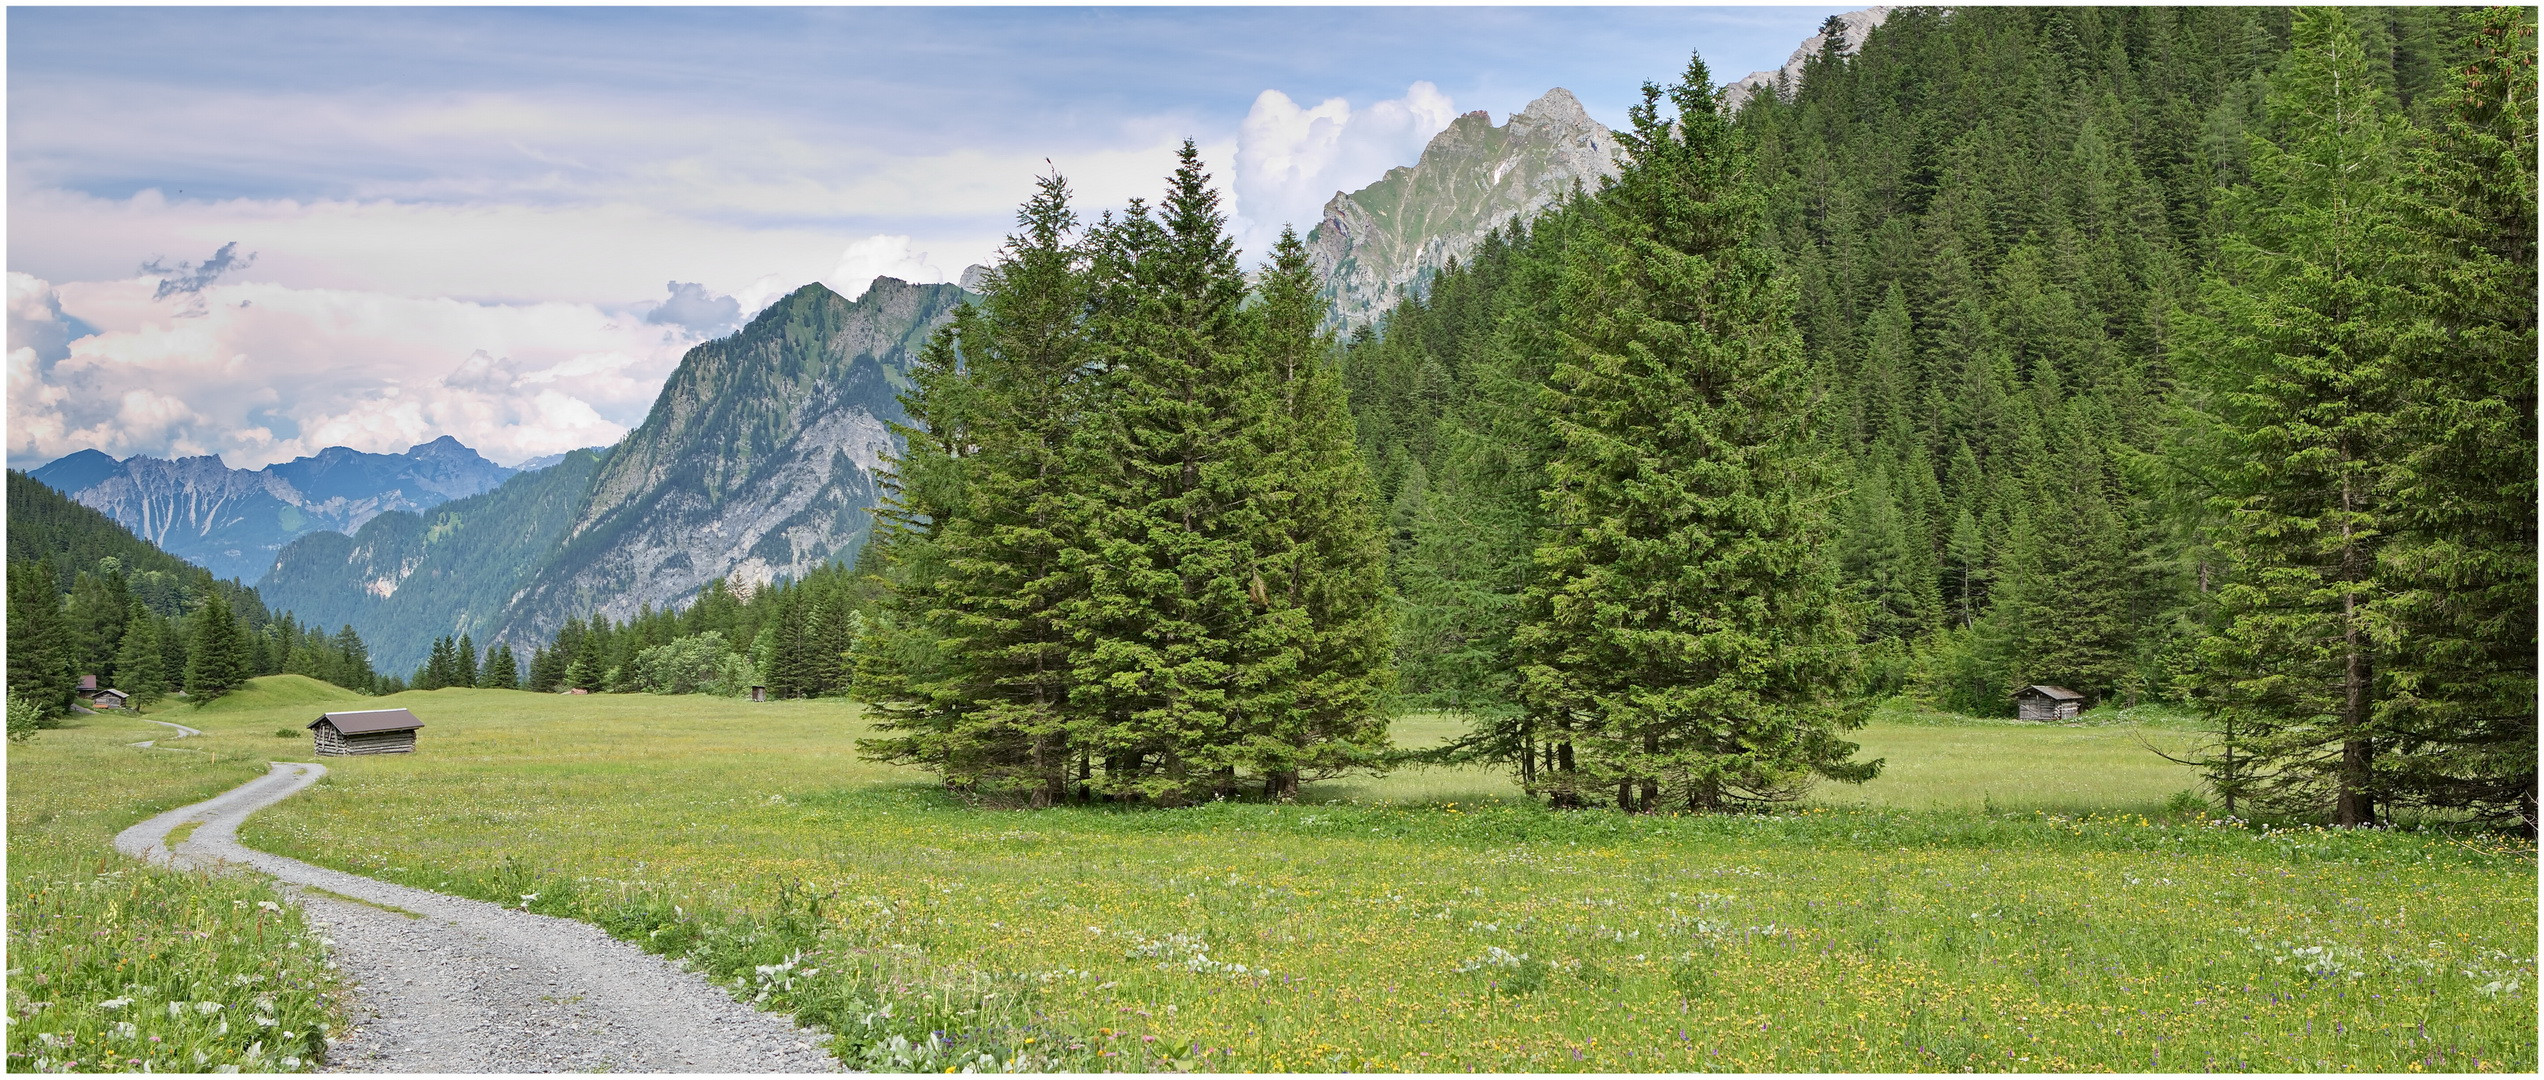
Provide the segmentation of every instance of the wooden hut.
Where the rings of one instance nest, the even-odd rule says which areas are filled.
[[[2015,694],[2019,717],[2024,720],[2063,720],[2076,718],[2081,710],[2085,695],[2063,687],[2035,684],[2022,689]]]
[[[314,732],[316,753],[323,755],[353,755],[414,752],[416,744],[416,730],[424,725],[408,709],[388,709],[326,713],[307,727]]]
[[[75,691],[75,701],[83,707],[95,709],[117,709],[125,707],[130,696],[119,690],[111,688],[100,688],[96,675],[81,675]]]
[[[765,684],[753,684],[750,688],[749,700],[756,703],[767,701]]]

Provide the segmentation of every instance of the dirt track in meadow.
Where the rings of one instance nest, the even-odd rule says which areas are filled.
[[[275,762],[267,775],[200,803],[162,813],[117,835],[116,849],[139,858],[177,867],[241,866],[276,878],[296,895],[311,923],[319,929],[347,987],[347,1029],[334,1033],[326,1067],[330,1071],[450,1073],[589,1071],[713,1073],[837,1071],[838,1063],[818,1047],[826,1036],[795,1027],[787,1017],[753,1010],[699,977],[583,923],[377,881],[249,849],[235,835],[247,817],[307,787],[327,771],[317,764]],[[169,833],[188,822],[201,824],[172,851],[165,843]],[[173,739],[200,733],[182,725],[153,720],[179,730]]]

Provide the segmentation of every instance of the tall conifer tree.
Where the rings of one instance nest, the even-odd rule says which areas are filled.
[[[170,688],[164,661],[164,622],[135,599],[129,607],[116,661],[116,686],[130,695],[135,704],[148,705],[163,697]]]
[[[1087,274],[1064,179],[1043,177],[994,267],[980,304],[957,314],[911,412],[929,431],[910,436],[914,452],[897,469],[904,516],[893,550],[905,557],[888,621],[862,667],[866,693],[884,702],[894,734],[869,749],[892,759],[943,764],[951,781],[1021,792],[1038,807],[1060,800],[1087,728],[1068,707],[1075,655],[1063,610],[1082,594],[1082,571],[1070,562],[1087,510],[1083,469],[1072,455],[1085,435]],[[826,617],[848,625],[845,609]]]
[[[1558,443],[1545,500],[1554,523],[1536,551],[1540,570],[1516,644],[1524,658],[1522,700],[1563,743],[1556,773],[1539,781],[1561,801],[1586,802],[1612,789],[1621,807],[1717,809],[1740,803],[1791,798],[1818,775],[1861,782],[1879,765],[1849,761],[1856,746],[1839,738],[1862,714],[1838,704],[1854,666],[1854,637],[1825,550],[1831,469],[1811,421],[1810,374],[1792,318],[1793,295],[1756,239],[1759,198],[1701,59],[1692,59],[1683,80],[1666,93],[1676,117],[1662,115],[1663,90],[1648,84],[1622,141],[1632,159],[1593,205],[1592,238],[1569,251],[1562,287],[1564,350],[1546,396]]]
[[[2228,198],[2236,230],[2225,237],[2197,310],[2184,316],[2173,348],[2177,364],[2196,380],[2201,444],[2195,454],[2217,487],[2210,503],[2222,518],[2218,542],[2230,561],[2231,579],[2220,589],[2221,622],[2201,647],[2200,698],[2247,743],[2241,750],[2289,806],[2329,805],[2341,826],[2374,824],[2377,685],[2371,606],[2377,598],[2376,566],[2390,528],[2387,500],[2401,381],[2395,353],[2408,304],[2396,281],[2399,222],[2392,190],[2399,121],[2378,87],[2351,11],[2317,7],[2298,14],[2293,51],[2276,76],[2269,106],[2277,137],[2252,141],[2251,183]]]
[[[1272,692],[1263,658],[1278,647],[1258,627],[1264,589],[1252,548],[1265,526],[1256,495],[1262,424],[1268,419],[1267,381],[1250,356],[1239,305],[1247,290],[1199,153],[1188,140],[1153,219],[1141,206],[1099,231],[1094,358],[1105,368],[1107,423],[1092,428],[1097,501],[1081,565],[1087,577],[1085,598],[1074,604],[1068,621],[1076,641],[1073,708],[1084,708],[1102,737],[1095,750],[1109,765],[1101,788],[1175,804],[1232,789],[1248,718]]]
[[[188,698],[198,704],[218,698],[242,685],[250,676],[248,643],[223,591],[213,588],[192,616],[184,681]]]
[[[2421,315],[2403,355],[2404,403],[2396,426],[2409,447],[2398,463],[2391,506],[2394,539],[2382,555],[2390,592],[2379,604],[2378,633],[2388,644],[2383,676],[2392,689],[2377,718],[2388,749],[2378,762],[2380,790],[2401,803],[2470,812],[2533,835],[2537,827],[2536,599],[2537,311],[2537,45],[2535,9],[2495,8],[2469,15],[2475,58],[2458,75],[2450,111],[2412,151],[2406,206],[2418,246],[2409,264]]]
[[[1257,542],[1255,582],[1248,582],[1263,621],[1256,633],[1278,643],[1253,676],[1264,688],[1247,726],[1244,764],[1265,779],[1269,794],[1293,798],[1303,777],[1329,776],[1375,761],[1386,745],[1386,723],[1378,707],[1391,679],[1385,552],[1368,499],[1369,479],[1358,453],[1330,338],[1319,330],[1327,312],[1305,249],[1293,230],[1284,228],[1258,286],[1262,302],[1254,309],[1254,362],[1268,381],[1257,489],[1263,533]]]

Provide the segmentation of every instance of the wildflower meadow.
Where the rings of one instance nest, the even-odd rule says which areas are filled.
[[[140,749],[126,744],[167,736],[168,729],[122,716],[78,716],[8,750],[8,1071],[293,1072],[317,1067],[334,1013],[335,974],[296,905],[260,878],[150,868],[111,849],[113,834],[153,814],[216,794],[265,772],[264,756],[238,747],[214,752]]]

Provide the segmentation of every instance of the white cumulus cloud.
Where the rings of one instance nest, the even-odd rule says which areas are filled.
[[[699,335],[689,327],[648,322],[636,315],[570,302],[504,304],[259,283],[214,284],[200,292],[201,315],[184,315],[189,303],[155,296],[153,279],[52,284],[22,273],[10,274],[8,456],[13,466],[28,467],[80,449],[97,448],[115,456],[219,453],[233,466],[252,468],[337,445],[391,453],[447,433],[504,463],[616,440],[643,417],[662,381]]]
[[[1235,159],[1234,186],[1240,243],[1250,252],[1264,252],[1285,223],[1303,234],[1316,224],[1324,204],[1338,191],[1353,190],[1376,181],[1388,168],[1415,163],[1429,139],[1448,126],[1458,114],[1450,98],[1428,81],[1412,83],[1403,97],[1377,102],[1356,110],[1344,98],[1332,98],[1305,108],[1279,90],[1268,89],[1259,94],[1241,125]]]

